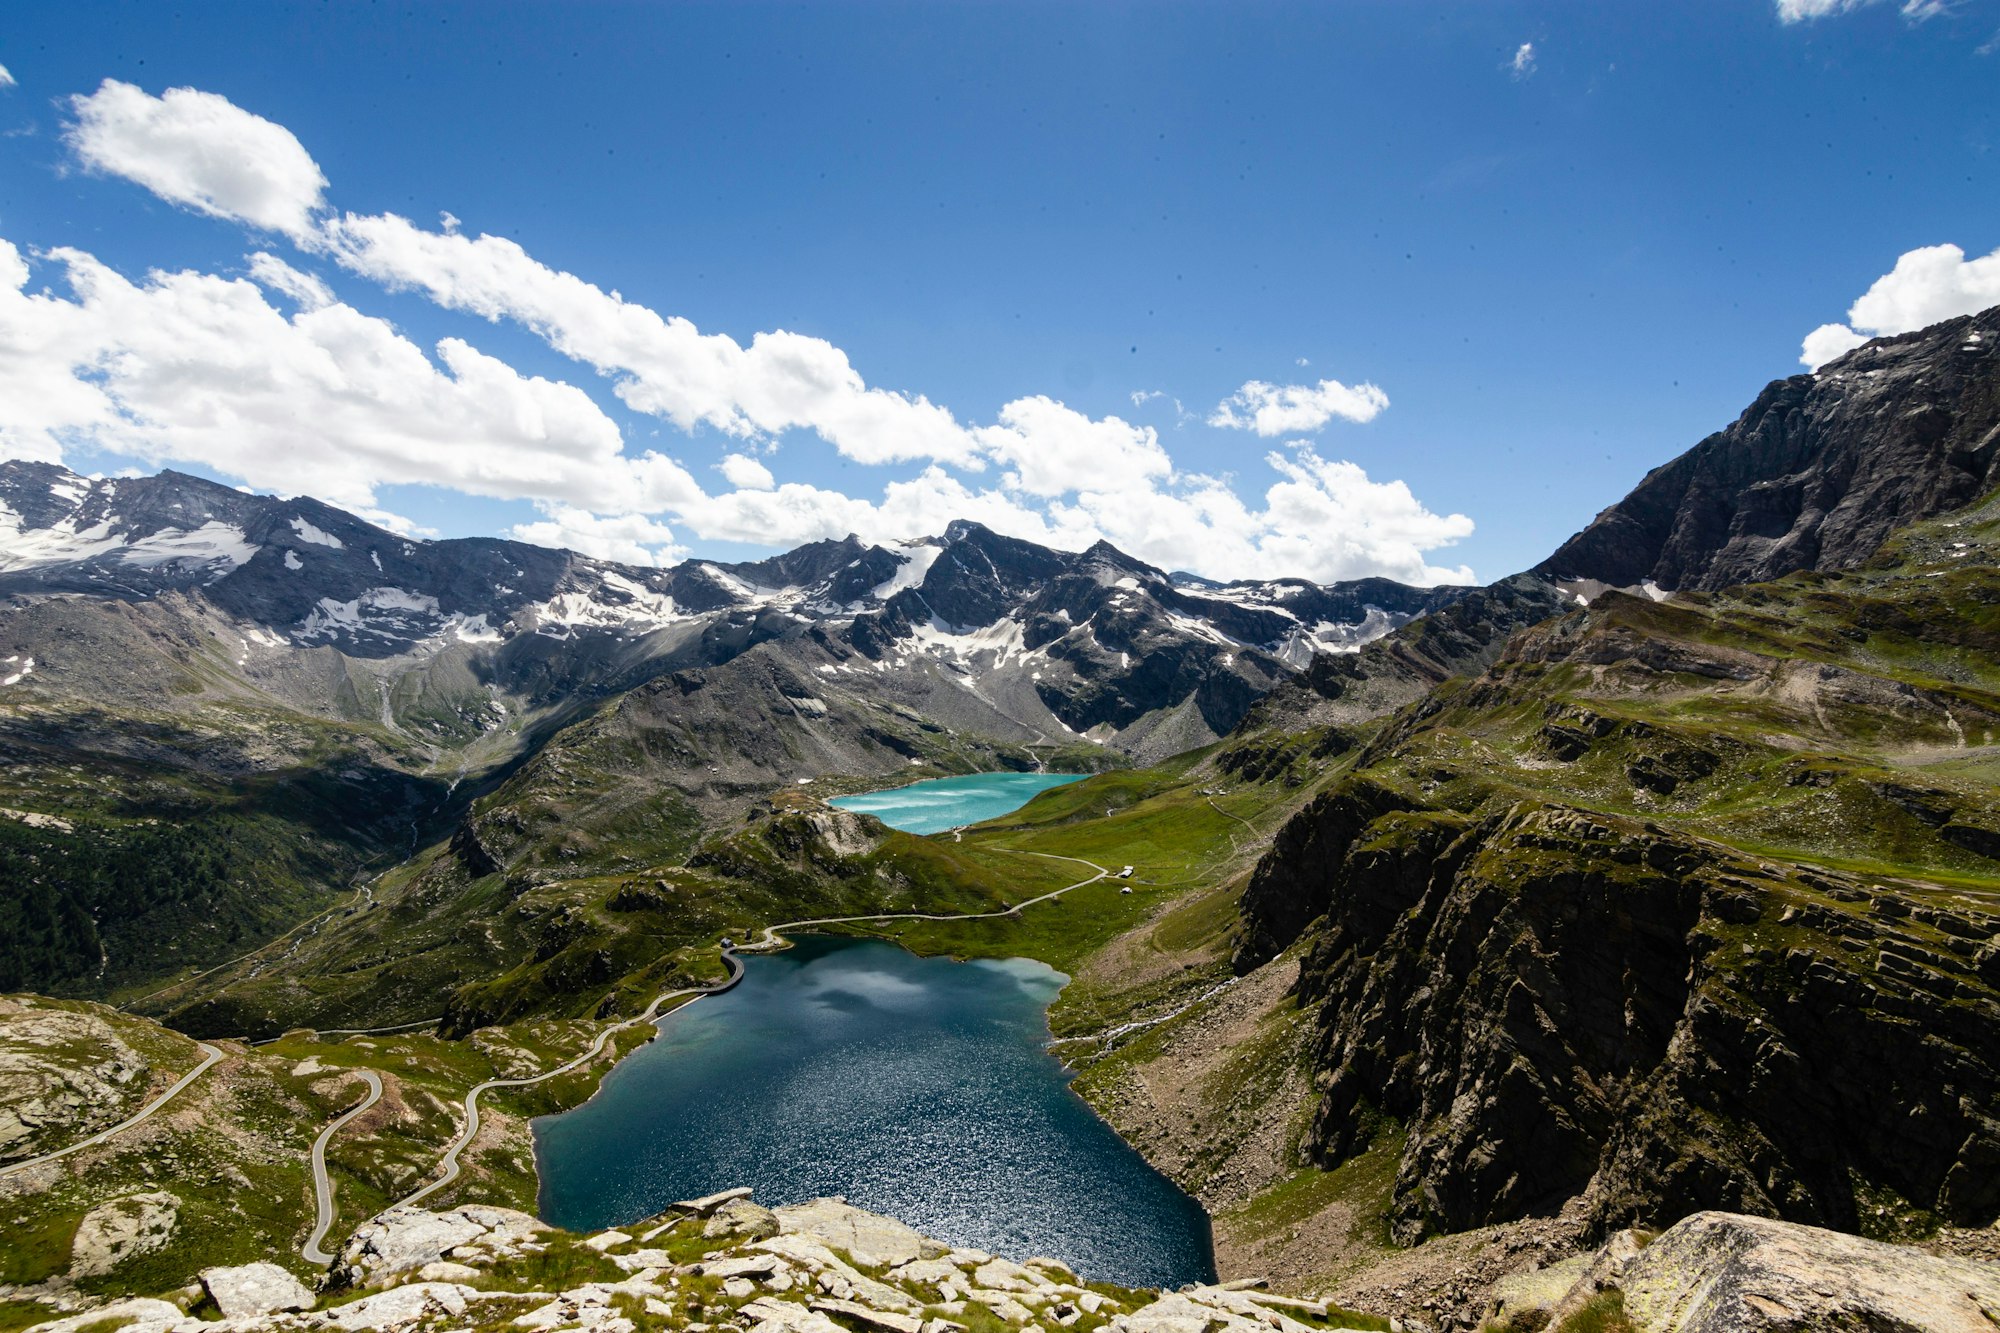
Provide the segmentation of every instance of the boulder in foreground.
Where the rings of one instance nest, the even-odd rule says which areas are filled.
[[[2000,1328],[2000,1264],[1948,1257],[1809,1226],[1738,1214],[1704,1212],[1691,1215],[1641,1247],[1625,1232],[1597,1255],[1543,1270],[1547,1277],[1573,1280],[1537,1283],[1530,1274],[1498,1284],[1495,1313],[1497,1326],[1526,1326],[1521,1318],[1536,1309],[1550,1312],[1552,1327],[1612,1291],[1622,1297],[1625,1316],[1641,1333],[1991,1333]]]
[[[315,1303],[315,1296],[291,1273],[273,1262],[257,1262],[242,1266],[210,1268],[200,1274],[201,1284],[225,1318],[238,1318],[287,1311],[310,1310]]]

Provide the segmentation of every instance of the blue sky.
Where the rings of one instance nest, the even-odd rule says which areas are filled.
[[[301,490],[443,535],[513,533],[631,559],[740,555],[853,526],[876,538],[940,527],[957,509],[1065,545],[1104,535],[1160,564],[1228,575],[1497,577],[1533,563],[1651,468],[1728,422],[1770,378],[1801,372],[1801,340],[1830,322],[1884,332],[2000,300],[1995,163],[2000,3],[1714,0],[1692,4],[1157,4],[14,5],[0,21],[0,232],[28,271],[0,328],[0,449],[96,471],[170,465],[278,492]],[[811,340],[701,377],[714,349],[634,332],[645,310],[735,342],[778,329]],[[86,311],[65,246],[135,287]],[[547,290],[494,267],[478,236],[505,237]],[[841,354],[867,390],[816,397]],[[114,402],[45,403],[53,377]],[[301,301],[279,269],[325,284]],[[252,403],[231,397],[267,375],[276,389]],[[149,287],[151,269],[188,278],[173,290]]]

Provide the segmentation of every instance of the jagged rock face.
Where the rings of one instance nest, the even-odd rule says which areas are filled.
[[[1516,635],[1488,671],[1442,685],[1377,727],[1344,776],[1282,830],[1245,891],[1239,968],[1302,949],[1301,991],[1320,1006],[1321,1045],[1312,1062],[1325,1090],[1309,1142],[1329,1162],[1365,1143],[1384,1112],[1409,1130],[1394,1205],[1401,1235],[1459,1229],[1575,1206],[1598,1229],[1716,1206],[1889,1235],[1936,1217],[1983,1226],[2000,1214],[2000,1090],[1992,1052],[2000,1051],[2000,924],[1988,890],[2000,841],[2000,805],[1986,771],[1965,764],[2000,732],[2000,697],[1979,683],[1992,678],[2000,509],[1987,504],[1898,531],[1860,568],[1659,600],[1613,592]]]
[[[1392,812],[1410,809],[1412,804],[1391,789],[1357,779],[1323,795],[1278,831],[1270,852],[1258,861],[1240,905],[1242,926],[1233,962],[1239,975],[1271,961],[1328,911],[1337,885],[1342,885],[1345,861],[1356,840],[1376,820]]]
[[[1367,723],[1415,702],[1446,679],[1481,671],[1499,658],[1513,634],[1576,605],[1573,597],[1538,575],[1524,573],[1472,591],[1444,590],[1454,595],[1388,634],[1371,640],[1356,653],[1315,655],[1298,673],[1256,702],[1239,726],[1239,731],[1295,731],[1324,726],[1351,726]]]
[[[1834,570],[1858,566],[1897,528],[1966,504],[2000,482],[2000,307],[1899,337],[1876,340],[1813,373],[1773,382],[1735,423],[1659,469],[1536,568],[1548,578],[1630,587],[1650,581],[1665,590],[1710,590],[1773,578],[1801,569]]]
[[[2000,1078],[1990,1058],[2000,1045],[1993,964],[1966,940],[1931,928],[1936,912],[1896,901],[1875,912],[1854,905],[1883,899],[1840,877],[1748,861],[1649,824],[1530,804],[1476,821],[1446,812],[1399,809],[1377,789],[1338,791],[1303,813],[1260,868],[1248,896],[1325,903],[1299,982],[1306,999],[1323,1001],[1318,1066],[1327,1080],[1307,1143],[1319,1160],[1332,1164],[1366,1144],[1375,1110],[1411,1128],[1395,1187],[1395,1229],[1406,1239],[1548,1212],[1582,1194],[1596,1226],[1659,1221],[1715,1206],[1854,1230],[1875,1190],[1956,1221],[1984,1226],[2000,1213]],[[1286,917],[1258,916],[1275,932]],[[1991,935],[2000,919],[1970,926]]]

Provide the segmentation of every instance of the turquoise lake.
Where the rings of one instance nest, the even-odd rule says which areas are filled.
[[[804,937],[786,953],[746,957],[743,983],[665,1016],[658,1039],[620,1062],[587,1105],[532,1123],[542,1184],[538,1211],[553,1224],[588,1231],[640,1220],[681,1199],[747,1184],[767,1207],[835,1194],[947,1241],[1017,1257],[1052,1254],[1088,1277],[1140,1287],[1214,1280],[1208,1216],[1092,1113],[1068,1086],[1068,1074],[1046,1050],[1046,1010],[1066,978],[1036,961],[922,959],[886,942]]]
[[[874,816],[895,829],[927,835],[1001,816],[1018,809],[1046,789],[1081,780],[1082,774],[993,772],[934,779],[882,791],[832,798],[830,805]]]

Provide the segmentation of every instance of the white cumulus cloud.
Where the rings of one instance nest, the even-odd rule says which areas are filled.
[[[1801,362],[1814,370],[1872,338],[1913,331],[1955,316],[1977,313],[2000,303],[2000,249],[1969,261],[1959,245],[1943,244],[1909,250],[1850,307],[1846,323],[1823,324],[1803,340]]]
[[[1256,380],[1249,381],[1216,407],[1207,421],[1213,426],[1250,430],[1264,437],[1314,432],[1336,417],[1361,424],[1371,420],[1390,405],[1386,393],[1370,382],[1351,387],[1328,378],[1313,385],[1278,385]]]
[[[438,342],[435,361],[386,322],[339,303],[306,307],[289,316],[269,303],[256,283],[195,272],[156,272],[135,283],[79,249],[50,252],[70,295],[29,289],[30,267],[15,245],[0,239],[0,444],[13,456],[56,458],[74,440],[161,463],[198,462],[264,489],[314,495],[351,508],[372,509],[379,485],[434,484],[501,499],[538,498],[605,507],[640,502],[653,509],[699,491],[685,471],[658,455],[628,458],[617,426],[576,386],[524,375],[457,338]]]
[[[577,386],[524,374],[455,337],[425,348],[338,298],[321,278],[262,250],[247,259],[248,278],[160,271],[134,281],[75,249],[51,252],[69,295],[30,285],[27,259],[0,240],[0,449],[54,459],[72,444],[92,445],[152,461],[196,463],[264,489],[311,493],[389,523],[375,506],[380,486],[419,483],[536,505],[541,517],[514,527],[517,537],[639,563],[678,559],[686,536],[771,547],[857,532],[877,542],[937,531],[954,517],[1072,550],[1106,539],[1153,563],[1225,577],[1394,577],[1417,583],[1473,580],[1469,568],[1433,565],[1427,557],[1472,532],[1469,517],[1432,513],[1399,481],[1375,481],[1354,463],[1326,460],[1304,442],[1265,456],[1273,478],[1254,504],[1221,478],[1179,473],[1154,428],[1086,414],[1042,394],[1009,401],[988,425],[965,423],[927,397],[868,385],[843,351],[826,340],[775,329],[739,342],[542,263],[505,237],[463,234],[448,213],[435,231],[394,215],[328,214],[323,174],[290,132],[210,94],[179,88],[157,98],[115,80],[75,104],[70,140],[85,165],[129,178],[176,204],[289,235],[304,255],[472,317],[518,324],[603,377],[625,406],[688,430],[713,429],[737,442],[715,465],[729,488],[711,494],[674,458],[630,451],[618,426]],[[1364,423],[1389,406],[1379,387],[1326,380],[1299,386],[1249,381],[1214,411],[1213,423],[1270,437],[1316,431],[1336,417]],[[782,479],[757,457],[787,431],[808,430],[860,465],[924,464],[868,496]]]
[[[1043,395],[1013,401],[1001,408],[999,424],[978,430],[978,440],[998,463],[1007,468],[1006,485],[1035,496],[1052,497],[1083,490],[1128,490],[1171,475],[1174,467],[1153,428],[1132,426],[1116,416],[1093,419]]]
[[[719,465],[719,469],[727,481],[734,487],[753,490],[769,490],[775,487],[775,478],[769,468],[759,461],[744,454],[732,453],[724,457]]]
[[[1849,11],[1874,0],[1776,0],[1776,12],[1781,22],[1790,24],[1813,20]]]
[[[393,288],[417,290],[445,308],[523,324],[564,354],[612,377],[615,394],[634,410],[666,418],[686,431],[703,424],[742,439],[810,428],[855,462],[874,464],[933,459],[978,467],[978,444],[947,410],[926,399],[867,386],[842,350],[822,339],[779,330],[755,334],[747,348],[726,334],[703,334],[687,319],[661,314],[571,274],[544,266],[509,238],[428,231],[397,215],[346,215],[327,224],[321,242],[341,265]]]
[[[999,486],[973,487],[936,464],[910,479],[890,482],[876,500],[791,481],[767,490],[741,489],[695,499],[674,510],[681,526],[709,540],[785,546],[852,533],[877,544],[937,531],[953,518],[972,519],[1005,534],[1075,551],[1103,539],[1152,564],[1226,578],[1303,577],[1326,581],[1382,575],[1419,585],[1478,582],[1470,567],[1433,565],[1427,555],[1471,535],[1473,520],[1462,514],[1438,515],[1424,506],[1401,481],[1377,481],[1352,462],[1322,459],[1309,445],[1265,457],[1277,477],[1254,506],[1217,478],[1195,475],[1078,493],[1070,499],[1048,500]]]
[[[543,519],[514,526],[509,533],[514,539],[541,546],[572,550],[595,557],[637,566],[661,566],[673,564],[688,555],[687,548],[677,543],[671,527],[642,514],[599,515],[570,505],[545,505]]]
[[[251,277],[264,286],[288,296],[303,309],[317,309],[334,303],[333,294],[324,282],[315,275],[305,273],[273,255],[259,251],[249,257],[248,270]]]
[[[1537,56],[1533,42],[1522,42],[1515,51],[1508,64],[1508,69],[1516,79],[1526,79],[1533,75],[1537,66]]]
[[[87,167],[135,181],[171,203],[301,239],[309,234],[327,182],[316,162],[288,129],[242,109],[218,95],[190,88],[174,88],[157,98],[132,85],[107,78],[96,93],[71,98],[75,121],[64,130],[67,143]]]
[[[7,89],[17,86],[17,81],[14,75],[4,65],[0,65],[0,89]]]

